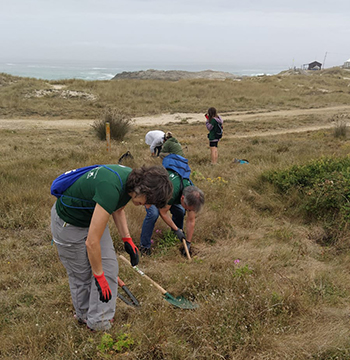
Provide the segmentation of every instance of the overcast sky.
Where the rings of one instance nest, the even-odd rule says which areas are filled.
[[[350,57],[350,0],[239,0],[42,0],[0,0],[0,59],[8,61],[47,60],[133,61],[137,62],[148,61],[157,63],[166,62],[252,64],[280,65],[285,67],[298,66],[316,60],[322,63],[326,57],[325,68],[341,64]]]

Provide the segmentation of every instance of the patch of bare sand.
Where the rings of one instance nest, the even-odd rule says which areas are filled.
[[[232,120],[243,122],[258,121],[262,118],[271,118],[279,116],[284,117],[293,117],[302,115],[321,114],[330,116],[341,113],[350,113],[350,106],[345,106],[311,109],[296,109],[265,112],[267,111],[257,111],[253,113],[249,112],[234,112],[222,114],[223,118],[228,117]],[[42,119],[0,119],[0,129],[14,130],[25,129],[85,129],[93,125],[94,119],[89,119],[46,120]],[[163,126],[169,123],[178,123],[185,122],[190,123],[201,122],[204,126],[205,120],[204,114],[194,113],[178,113],[174,114],[163,114],[159,115],[133,118],[133,123],[137,126],[152,126],[156,125]],[[254,132],[247,134],[235,134],[229,136],[235,138],[275,135],[299,132],[315,131],[317,130],[331,128],[334,124],[324,124],[317,126],[306,126],[290,129],[274,130]]]

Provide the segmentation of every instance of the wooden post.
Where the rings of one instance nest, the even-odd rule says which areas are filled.
[[[106,136],[107,148],[107,152],[110,152],[111,150],[110,134],[110,123],[108,122],[106,122]]]

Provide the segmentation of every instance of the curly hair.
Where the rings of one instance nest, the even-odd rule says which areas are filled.
[[[151,166],[149,167],[143,166],[137,169],[133,169],[130,174],[126,183],[126,192],[129,193],[134,192],[138,195],[146,195],[146,204],[150,205],[154,205],[158,208],[162,208],[166,206],[172,195],[173,189],[172,183],[170,182],[168,173],[163,166]]]

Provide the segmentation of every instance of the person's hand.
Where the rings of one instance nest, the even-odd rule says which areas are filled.
[[[186,239],[186,246],[189,253],[190,254],[191,254],[190,250],[191,246],[191,242],[188,242]],[[183,247],[182,246],[181,252],[183,256],[187,257],[186,249]]]
[[[112,298],[112,294],[108,283],[103,272],[101,275],[98,275],[94,274],[95,279],[95,283],[97,288],[100,295],[100,301],[106,303]]]
[[[139,253],[138,249],[133,242],[131,237],[124,237],[126,238],[122,238],[124,245],[125,250],[130,256],[130,261],[132,266],[136,266],[139,262]]]
[[[182,229],[178,228],[177,230],[173,230],[175,234],[181,242],[184,238],[186,241],[186,237],[185,234]]]

